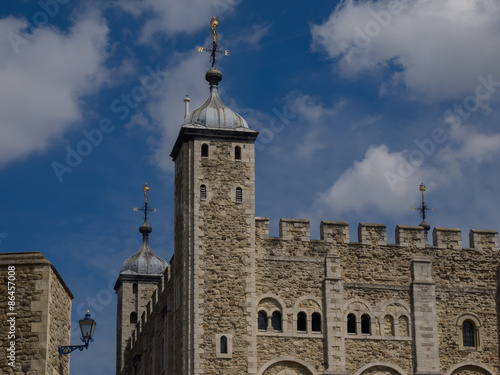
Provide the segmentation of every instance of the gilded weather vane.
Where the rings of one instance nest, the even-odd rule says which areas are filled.
[[[211,58],[212,68],[216,68],[217,55],[222,54],[229,56],[229,50],[223,50],[219,48],[218,42],[218,38],[216,29],[219,24],[219,20],[214,15],[210,22],[210,27],[212,31],[213,41],[211,45],[207,47],[198,46],[197,49],[200,53],[205,51],[211,54]]]
[[[150,188],[149,187],[147,183],[146,182],[143,188],[143,189],[145,197],[145,203],[142,208],[135,207],[132,209],[136,212],[139,211],[143,211],[144,213],[144,221],[147,222],[148,212],[155,212],[158,210],[155,208],[149,208],[148,205],[148,192]]]

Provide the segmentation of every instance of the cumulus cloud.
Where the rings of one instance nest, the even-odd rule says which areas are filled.
[[[396,88],[401,82],[417,97],[426,101],[462,98],[467,95],[477,86],[477,76],[491,74],[500,79],[500,51],[498,37],[500,30],[500,7],[495,0],[401,0],[361,1],[345,0],[339,4],[324,24],[312,25],[313,49],[324,51],[337,62],[342,72],[348,76],[368,72],[377,72],[384,68],[391,68],[395,75],[389,85],[383,85],[381,92]]]
[[[422,141],[416,141],[414,149],[406,149],[398,152],[390,151],[386,145],[370,147],[361,161],[357,161],[337,179],[327,191],[320,194],[314,204],[314,211],[319,217],[323,217],[329,212],[340,214],[353,213],[360,214],[370,210],[389,215],[402,214],[408,210],[408,202],[414,202],[416,185],[424,181],[432,188],[446,190],[454,183],[461,180],[463,176],[471,173],[483,163],[498,157],[500,150],[500,133],[492,134],[482,134],[472,127],[464,127],[457,129],[451,129],[446,133],[440,133],[439,137]]]
[[[215,0],[211,1],[201,0],[171,0],[167,1],[161,0],[123,0],[118,2],[118,6],[124,11],[136,17],[147,15],[148,18],[142,30],[140,39],[143,43],[148,41],[152,35],[158,32],[162,32],[171,35],[178,33],[191,33],[196,31],[203,27],[209,27],[209,20],[215,13],[221,20],[226,15],[230,14],[233,10],[242,0]]]
[[[165,71],[164,79],[159,87],[152,92],[145,112],[141,112],[135,115],[130,123],[128,128],[137,126],[148,130],[157,129],[159,137],[149,139],[154,149],[153,163],[165,171],[173,170],[173,164],[169,156],[183,121],[185,109],[183,99],[188,94],[191,101],[190,105],[192,110],[200,106],[209,95],[209,85],[204,79],[205,73],[208,69],[206,55],[193,52],[189,52],[178,55],[174,58],[176,62]]]
[[[104,21],[95,14],[88,14],[83,18],[78,20],[68,32],[64,33],[52,28],[40,28],[29,34],[26,31],[26,24],[24,20],[15,18],[5,18],[0,20],[0,35],[8,35],[0,43],[0,111],[2,115],[0,119],[0,167],[8,163],[37,151],[43,151],[49,147],[51,140],[59,136],[76,121],[82,118],[80,103],[81,97],[96,91],[106,78],[106,71],[103,65],[107,55],[106,50],[108,29]]]

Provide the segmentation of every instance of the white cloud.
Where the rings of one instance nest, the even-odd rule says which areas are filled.
[[[404,70],[399,77],[406,86],[418,97],[427,101],[460,98],[470,94],[477,85],[477,76],[492,74],[494,78],[500,79],[500,52],[498,35],[500,31],[500,6],[493,0],[401,0],[361,1],[345,0],[332,12],[326,23],[312,26],[313,48],[326,51],[329,57],[337,60],[342,72],[346,75],[356,75],[363,72],[376,72],[383,67],[398,65]],[[381,93],[393,88],[393,84],[383,86]]]
[[[26,22],[15,18],[0,19],[0,35],[9,35],[0,44],[0,111],[2,115],[0,119],[0,167],[36,151],[43,151],[49,147],[51,140],[59,136],[73,123],[81,119],[80,98],[95,91],[107,76],[102,64],[106,58],[106,50],[108,29],[103,20],[95,14],[88,14],[83,18],[78,20],[66,34],[51,28],[39,28],[32,34],[25,34]]]
[[[328,212],[333,212],[337,215],[351,213],[361,214],[371,209],[390,214],[401,214],[409,209],[409,202],[414,202],[415,188],[422,180],[426,179],[434,172],[425,170],[419,167],[414,167],[405,162],[405,152],[390,152],[387,146],[370,147],[362,161],[355,162],[353,166],[343,173],[328,191],[321,193],[315,203],[315,217],[326,217]],[[388,172],[396,175],[399,179],[396,184],[397,188],[393,190],[388,179]]]
[[[221,19],[226,15],[230,14],[233,10],[242,0],[171,0],[167,1],[163,0],[122,0],[117,3],[124,11],[136,17],[147,15],[148,18],[141,32],[140,40],[144,43],[148,41],[155,32],[163,32],[170,36],[177,33],[191,33],[196,31],[203,27],[209,28],[209,22],[211,17],[215,14]]]
[[[492,134],[483,134],[471,127],[460,127],[438,137],[444,142],[423,145],[417,146],[411,150],[403,150],[399,152],[391,152],[386,145],[370,147],[366,153],[363,160],[355,163],[339,177],[327,191],[319,195],[314,204],[315,217],[324,217],[330,212],[337,214],[355,213],[360,214],[373,210],[381,214],[394,215],[407,213],[409,203],[414,202],[416,187],[423,181],[432,189],[448,196],[450,186],[459,181],[464,184],[463,175],[470,175],[485,163],[497,157],[500,152],[500,133]]]
[[[146,129],[150,132],[154,129],[159,130],[159,138],[151,137],[150,142],[155,150],[153,157],[153,163],[165,171],[173,170],[173,164],[169,156],[183,122],[185,109],[184,98],[188,93],[191,101],[190,110],[197,108],[205,101],[209,93],[209,85],[204,79],[205,72],[209,69],[206,56],[195,52],[188,52],[174,57],[176,63],[166,70],[165,77],[159,87],[152,92],[145,113],[138,113],[132,119],[128,126],[138,126]],[[224,79],[220,85],[223,86]]]

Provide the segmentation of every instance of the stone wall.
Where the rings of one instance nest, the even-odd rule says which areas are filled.
[[[63,345],[70,345],[71,315],[71,301],[73,296],[53,265],[39,252],[29,252],[25,253],[0,253],[0,368],[4,374],[29,375],[69,375],[69,356],[60,356],[58,352],[58,346],[61,341]],[[7,333],[8,329],[7,320],[7,286],[8,276],[7,269],[10,265],[16,267],[16,307],[16,366],[13,372],[7,364],[5,353],[8,346]]]

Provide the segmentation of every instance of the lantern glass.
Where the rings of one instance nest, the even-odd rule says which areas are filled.
[[[81,332],[84,339],[88,340],[92,339],[96,325],[96,322],[92,319],[90,318],[90,314],[87,312],[84,319],[79,321]]]

